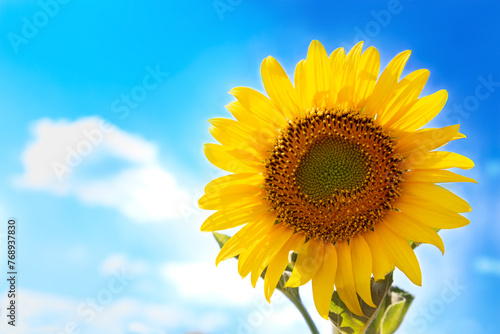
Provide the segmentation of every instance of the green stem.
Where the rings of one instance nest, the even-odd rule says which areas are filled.
[[[393,273],[392,271],[386,279],[390,279],[390,282],[385,290],[380,302],[377,306],[370,318],[367,321],[363,327],[361,332],[359,333],[361,334],[365,333],[373,323],[374,326],[378,326],[378,324],[374,324],[374,320],[378,317],[377,316],[381,309],[382,305],[386,302],[386,298],[390,290],[393,283]]]
[[[300,296],[295,296],[288,293],[284,293],[292,302],[297,308],[303,317],[307,324],[312,334],[319,334],[319,332],[314,323],[311,317],[304,306],[301,301]]]

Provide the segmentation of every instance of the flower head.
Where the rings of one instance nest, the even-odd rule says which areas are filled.
[[[379,76],[380,61],[377,49],[370,47],[362,53],[362,42],[356,44],[346,56],[342,47],[328,55],[320,42],[312,41],[306,59],[297,63],[293,85],[277,61],[270,56],[263,61],[261,71],[267,97],[253,89],[241,87],[230,90],[237,100],[226,107],[236,119],[212,118],[210,131],[219,144],[206,144],[204,148],[207,158],[216,166],[231,173],[208,183],[199,204],[202,209],[218,210],[203,223],[202,231],[216,231],[244,225],[222,248],[217,258],[217,262],[239,255],[238,271],[244,277],[250,274],[253,286],[267,267],[264,284],[265,296],[269,300],[288,262],[289,252],[297,252],[297,258],[287,286],[298,287],[312,280],[313,295],[318,312],[327,319],[333,288],[353,313],[362,315],[358,296],[368,305],[374,306],[370,289],[372,275],[375,280],[383,278],[397,266],[414,284],[421,285],[422,277],[418,261],[409,242],[432,243],[444,253],[444,245],[436,230],[461,227],[469,223],[460,213],[471,211],[467,202],[435,183],[475,181],[446,170],[453,167],[467,169],[473,167],[472,160],[455,153],[434,150],[453,140],[463,138],[458,125],[420,129],[440,112],[448,98],[445,90],[419,98],[430,73],[424,69],[412,72],[400,80],[401,73],[410,55],[410,50],[396,56]]]

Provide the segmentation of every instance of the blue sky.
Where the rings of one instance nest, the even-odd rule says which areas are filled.
[[[453,143],[448,147],[472,158],[477,166],[464,174],[478,179],[478,184],[449,186],[472,203],[471,224],[459,230],[441,232],[447,249],[444,257],[430,246],[423,246],[416,252],[421,261],[424,283],[422,288],[413,287],[403,275],[397,273],[396,284],[418,295],[400,332],[419,333],[495,332],[494,319],[500,279],[499,217],[500,141],[497,128],[500,124],[500,24],[498,20],[500,5],[490,1],[455,1],[453,7],[428,1],[387,1],[343,2],[284,0],[264,1],[111,1],[43,0],[39,1],[7,0],[0,2],[0,103],[3,127],[1,136],[0,195],[1,233],[5,233],[7,219],[14,216],[18,220],[20,310],[17,331],[6,329],[3,312],[0,327],[7,333],[65,333],[73,328],[84,333],[250,333],[304,333],[307,329],[292,306],[278,295],[273,306],[266,305],[261,288],[253,290],[247,280],[241,281],[232,262],[212,267],[218,248],[210,235],[198,231],[207,214],[197,209],[196,202],[208,180],[223,174],[207,162],[202,153],[202,143],[213,141],[208,133],[208,118],[229,116],[223,106],[233,99],[226,93],[235,86],[247,86],[263,91],[259,66],[264,57],[274,55],[291,76],[296,63],[305,57],[310,40],[319,39],[329,52],[341,45],[348,49],[361,39],[379,49],[383,65],[402,50],[413,50],[405,72],[426,67],[432,72],[424,94],[447,88],[450,97],[444,110],[432,123],[437,126],[459,123],[468,139]],[[54,162],[71,161],[71,169],[56,169]],[[88,153],[80,159],[71,155],[76,148]],[[328,323],[316,318],[323,332],[329,332]],[[311,305],[310,288],[303,291],[305,302]],[[0,285],[0,301],[5,295],[5,282]],[[83,147],[80,143],[87,138],[91,145]]]

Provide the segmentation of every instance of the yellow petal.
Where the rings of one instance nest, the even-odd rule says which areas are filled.
[[[366,100],[371,94],[375,86],[378,77],[380,66],[380,57],[379,53],[377,49],[372,46],[365,50],[361,56],[358,72],[358,80],[356,84],[356,90],[358,93],[358,101],[356,107],[362,109],[364,107]]]
[[[442,110],[448,99],[448,94],[446,90],[440,90],[430,95],[420,98],[413,104],[407,108],[404,109],[404,114],[396,121],[390,127],[406,131],[413,131],[423,126],[429,122]]]
[[[403,238],[399,236],[386,226],[384,222],[378,222],[375,228],[375,232],[378,233],[382,241],[383,245],[390,253],[396,266],[416,285],[421,286],[422,282],[421,270],[417,259],[409,243]]]
[[[337,256],[334,245],[330,243],[325,243],[324,248],[324,253],[321,266],[316,274],[312,279],[312,287],[315,305],[318,312],[323,318],[328,319],[331,299],[334,289],[334,285],[337,267]]]
[[[407,183],[419,182],[420,183],[435,183],[458,182],[470,182],[477,183],[474,179],[454,173],[450,171],[446,170],[429,170],[417,169],[408,172],[404,177],[404,182]]]
[[[471,211],[470,205],[464,200],[450,191],[438,185],[426,183],[414,183],[408,184],[404,183],[402,189],[403,194],[409,203],[416,202],[433,203],[439,205],[452,211],[462,213]]]
[[[337,97],[339,91],[342,87],[342,81],[341,70],[343,66],[346,57],[344,48],[338,48],[330,54],[328,61],[330,69],[330,89],[329,100],[327,104],[327,108],[332,108],[337,107],[338,103]]]
[[[250,88],[244,87],[236,87],[229,92],[251,113],[268,123],[274,124],[275,126],[279,128],[286,125],[286,120],[285,116],[276,109],[273,103],[269,99],[259,92]]]
[[[257,247],[261,247],[263,251],[259,255],[256,260],[252,268],[251,281],[254,288],[257,281],[263,271],[268,265],[271,260],[275,257],[277,253],[290,238],[295,231],[285,226],[275,225],[275,231],[273,231],[268,240],[265,244],[261,244]]]
[[[215,166],[227,171],[234,173],[256,173],[261,172],[264,168],[264,164],[260,162],[256,157],[245,151],[239,151],[236,149],[231,150],[221,145],[208,143],[204,145],[204,152],[208,160]]]
[[[237,148],[248,152],[261,159],[261,160],[265,159],[265,152],[262,152],[261,145],[254,141],[254,135],[255,129],[246,126],[241,122],[229,119],[219,118],[215,118],[208,121],[213,125],[208,128],[213,137],[224,146],[233,148]]]
[[[238,270],[241,276],[245,277],[252,271],[251,283],[254,287],[263,270],[268,264],[267,256],[274,256],[276,252],[280,249],[293,233],[293,230],[281,225],[273,225],[263,237],[252,245],[249,249],[242,252],[238,260]]]
[[[257,200],[266,196],[264,191],[260,186],[246,185],[236,185],[224,188],[220,193],[216,192],[203,195],[198,202],[200,208],[207,210],[217,210],[223,208],[229,208],[236,205],[243,206],[243,203],[249,203],[245,200],[252,199]]]
[[[262,239],[264,235],[266,235],[274,223],[275,218],[275,214],[268,213],[259,217],[259,219],[246,225],[232,237],[231,237],[221,249],[216,259],[216,266],[222,261],[229,259],[238,255],[246,249],[247,249],[256,242]]]
[[[361,235],[358,235],[351,239],[350,240],[350,244],[352,259],[353,272],[356,290],[359,295],[369,306],[376,307],[372,300],[371,289],[372,258],[369,246]]]
[[[350,247],[346,240],[341,242],[337,242],[335,246],[338,258],[338,265],[337,274],[335,280],[336,289],[342,301],[344,302],[351,312],[355,313],[356,315],[363,316],[363,313],[360,306],[356,290],[353,272],[353,267]]]
[[[284,116],[291,119],[299,115],[300,108],[295,95],[295,90],[285,72],[281,66],[273,57],[270,56],[265,58],[261,67],[261,73],[265,89],[272,102],[273,102],[276,108],[281,111]]]
[[[457,213],[436,204],[430,203],[410,201],[404,197],[399,198],[395,204],[396,208],[421,223],[433,228],[444,229],[451,229],[465,226],[469,224],[469,220]]]
[[[409,157],[414,154],[421,156],[428,152],[444,145],[453,139],[459,130],[460,126],[458,124],[440,128],[432,128],[420,130],[409,134],[397,140],[396,149],[402,156]]]
[[[323,257],[324,247],[324,242],[311,239],[297,250],[297,257],[292,274],[286,284],[286,287],[297,287],[305,284],[310,281],[319,269]]]
[[[306,109],[310,108],[310,102],[308,96],[308,90],[306,74],[306,60],[302,60],[297,63],[294,74],[294,82],[297,100],[299,104],[302,111],[301,114],[304,114]]]
[[[390,211],[384,217],[384,221],[391,230],[402,237],[419,243],[428,243],[436,246],[444,254],[445,250],[443,241],[434,229],[426,225],[421,224],[409,216],[402,212]]]
[[[253,244],[248,248],[241,252],[238,259],[238,271],[241,277],[244,278],[250,273],[251,268],[255,262],[256,259],[259,253],[263,251],[262,247],[258,247],[263,239],[267,239],[267,236],[264,236],[260,241]]]
[[[370,248],[372,259],[372,270],[375,280],[380,280],[384,279],[386,275],[394,270],[394,264],[391,259],[390,255],[385,253],[385,249],[381,244],[381,239],[380,241],[378,235],[371,231],[363,233],[363,236]]]
[[[306,63],[306,77],[307,87],[306,104],[310,104],[309,107],[325,107],[326,103],[329,99],[330,87],[330,82],[328,56],[322,44],[318,40],[313,40],[310,45],[308,51]]]
[[[220,131],[222,135],[220,136],[222,141],[227,141],[228,139],[231,143],[233,141],[230,137],[231,135],[240,138],[245,138],[249,135],[248,131],[249,127],[247,127],[241,122],[232,119],[222,118],[212,118],[214,119],[209,119],[209,123],[213,126],[210,128],[211,132],[214,128]],[[230,143],[224,142],[220,143],[227,146],[231,146]],[[220,133],[218,132],[215,134],[217,135]],[[224,137],[223,134],[227,134]],[[214,136],[214,138],[219,139]]]
[[[214,193],[220,193],[222,189],[226,188],[230,186],[241,185],[249,185],[258,186],[264,183],[264,178],[262,174],[250,173],[240,173],[236,174],[232,174],[223,176],[215,179],[208,183],[205,187],[205,193],[209,194]]]
[[[381,125],[382,124],[389,126],[400,118],[406,115],[405,109],[417,101],[417,99],[424,87],[429,77],[430,72],[425,69],[420,69],[409,74],[397,84],[394,90],[393,95],[385,105],[381,107],[379,120]]]
[[[390,62],[381,75],[374,88],[373,92],[367,102],[365,108],[365,112],[371,115],[375,115],[381,106],[392,96],[394,88],[398,82],[404,67],[412,51],[407,50],[399,54]]]
[[[443,151],[436,151],[423,155],[415,154],[410,157],[406,162],[408,168],[415,169],[413,168],[422,169],[443,169],[454,168],[469,169],[475,166],[472,160],[462,155],[456,153]]]
[[[266,299],[269,303],[272,295],[282,275],[289,263],[289,253],[295,249],[299,247],[304,243],[305,239],[304,235],[297,233],[291,236],[290,238],[270,262],[266,271],[264,282],[264,290]]]
[[[267,157],[267,152],[273,147],[275,139],[278,134],[279,130],[274,122],[266,122],[253,114],[238,101],[234,101],[225,106],[238,121],[240,127],[249,133],[248,146],[252,147],[258,153],[257,157]],[[239,145],[234,147],[239,149]],[[247,145],[243,145],[244,150]]]
[[[354,107],[355,103],[358,99],[358,92],[356,88],[358,81],[358,69],[362,51],[363,42],[359,42],[354,46],[348,54],[341,69],[342,85],[338,93],[337,101],[345,107]]]
[[[245,126],[249,128],[255,129],[259,129],[264,126],[269,126],[265,121],[259,118],[253,114],[238,101],[233,101],[225,106],[228,111],[241,123]]]
[[[232,228],[254,221],[263,214],[270,210],[269,203],[262,201],[244,208],[238,207],[220,210],[213,214],[205,220],[201,227],[201,231],[206,232],[210,232]]]

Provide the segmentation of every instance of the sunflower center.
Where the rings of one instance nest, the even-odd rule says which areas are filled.
[[[393,208],[392,204],[399,195],[399,186],[402,172],[400,168],[402,158],[394,152],[392,138],[370,118],[356,110],[346,109],[313,109],[308,111],[304,117],[293,120],[280,133],[273,149],[265,163],[266,170],[264,187],[267,194],[267,200],[276,212],[277,222],[288,226],[298,232],[304,233],[309,237],[331,242],[341,241],[373,228],[374,224],[382,219],[385,213]]]
[[[302,192],[310,198],[315,200],[320,199],[326,200],[332,196],[336,190],[342,190],[351,191],[362,186],[368,175],[369,170],[368,163],[368,158],[360,146],[353,142],[336,136],[326,136],[316,139],[304,155],[298,165],[296,173],[296,182]]]

